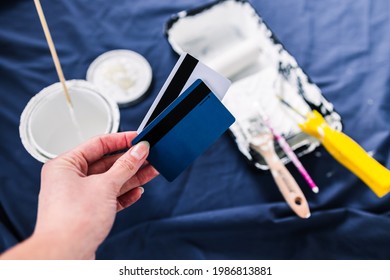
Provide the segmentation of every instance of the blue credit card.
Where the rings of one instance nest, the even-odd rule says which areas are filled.
[[[150,144],[150,152],[147,160],[169,181],[172,181],[182,172],[200,155],[212,144],[234,123],[235,119],[233,116],[202,80],[198,79],[182,94],[178,97],[148,125],[144,129],[132,142],[133,145],[141,141],[148,141]]]

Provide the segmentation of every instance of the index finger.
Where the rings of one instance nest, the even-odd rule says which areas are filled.
[[[76,147],[72,152],[81,154],[84,159],[90,164],[103,157],[104,155],[125,149],[131,148],[131,142],[138,134],[134,131],[129,132],[123,132],[119,133],[107,134],[93,138]]]

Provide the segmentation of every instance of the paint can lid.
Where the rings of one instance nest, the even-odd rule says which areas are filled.
[[[86,80],[97,86],[103,93],[112,97],[120,107],[125,107],[141,101],[148,91],[152,80],[152,70],[150,65],[144,57],[138,53],[130,50],[113,50],[102,54],[95,59],[88,68]]]

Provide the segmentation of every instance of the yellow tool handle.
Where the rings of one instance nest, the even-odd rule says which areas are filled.
[[[356,142],[345,134],[330,127],[320,113],[314,110],[307,115],[307,120],[299,125],[302,130],[312,136],[318,139],[332,156],[343,165],[351,171],[371,188],[377,196],[381,197],[387,194],[390,190],[390,171],[383,166],[372,157]]]

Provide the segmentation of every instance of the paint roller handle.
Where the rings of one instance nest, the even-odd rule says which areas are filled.
[[[320,113],[314,110],[314,111],[308,113],[306,121],[300,124],[299,125],[302,130],[312,136],[318,139],[331,155],[339,162],[351,171],[372,189],[373,192],[379,197],[386,195],[390,190],[390,171],[383,166],[372,157],[357,143],[347,135],[330,127]]]

